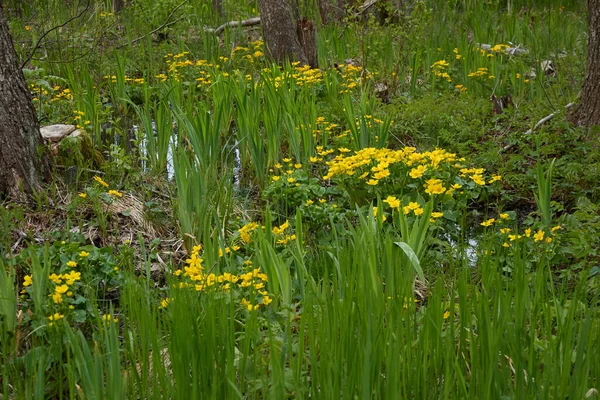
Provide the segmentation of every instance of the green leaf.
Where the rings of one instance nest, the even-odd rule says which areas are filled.
[[[407,243],[403,242],[395,242],[395,244],[401,248],[408,258],[412,265],[416,273],[420,280],[425,281],[424,274],[419,260],[417,256],[411,247]]]

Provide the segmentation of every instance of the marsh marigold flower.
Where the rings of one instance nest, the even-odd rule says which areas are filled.
[[[538,230],[538,232],[534,234],[534,240],[535,242],[542,241],[544,239],[545,233],[543,230]]]
[[[389,196],[383,201],[386,203],[392,208],[396,208],[396,209],[400,207],[400,200],[393,196]]]
[[[101,185],[105,187],[109,187],[109,184],[105,182],[102,178],[98,176],[94,176],[94,180],[100,184]]]
[[[496,222],[495,218],[491,218],[487,220],[482,222],[480,225],[486,227],[490,226]]]

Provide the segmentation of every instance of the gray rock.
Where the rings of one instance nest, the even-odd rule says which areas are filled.
[[[76,130],[69,134],[68,137],[78,137],[82,135],[83,134],[83,130],[79,129],[76,129]]]
[[[51,142],[58,142],[68,135],[74,133],[76,130],[76,126],[72,125],[57,124],[53,125],[42,127],[40,129],[41,134],[44,139]]]

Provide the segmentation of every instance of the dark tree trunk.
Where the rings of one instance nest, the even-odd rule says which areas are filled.
[[[322,23],[325,25],[342,21],[346,14],[346,8],[344,0],[318,0],[318,5],[319,11],[321,18]]]
[[[577,125],[587,126],[600,125],[600,0],[588,0],[588,33],[589,31],[588,44],[587,67],[579,104],[576,109],[570,116],[570,120]]]
[[[34,107],[22,71],[19,66],[8,27],[7,21],[2,8],[2,0],[0,0],[0,195],[8,195],[14,198],[20,198],[23,192],[30,193],[39,188],[42,179],[48,170],[42,137],[41,137]]]
[[[318,57],[316,45],[316,34],[315,30],[314,25],[311,21],[305,18],[301,18],[303,19],[297,21],[297,33],[299,40],[301,46],[303,51],[307,58],[308,64],[313,68],[318,68]]]
[[[125,4],[125,0],[114,0],[113,2],[113,6],[114,12],[118,13],[119,12],[124,8]]]
[[[213,11],[215,11],[218,17],[221,17],[223,13],[223,7],[222,2],[223,4],[223,0],[212,0],[212,5]]]
[[[297,61],[305,65],[309,64],[308,59],[304,52],[299,40],[296,27],[292,15],[292,10],[288,0],[259,0],[258,3],[260,14],[266,51],[269,56],[277,62],[282,63],[288,60],[293,61]]]

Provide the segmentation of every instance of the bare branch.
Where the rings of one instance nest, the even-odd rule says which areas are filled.
[[[216,35],[218,35],[222,32],[227,28],[234,27],[240,27],[252,26],[257,25],[261,23],[261,17],[255,17],[246,20],[238,21],[230,21],[221,25],[216,29],[205,27],[203,31],[213,33]]]
[[[44,33],[38,40],[31,53],[23,63],[22,62],[21,69],[23,69],[27,65],[41,44],[44,38],[51,32],[57,29],[59,29],[65,26],[74,20],[79,18],[89,10],[91,4],[91,0],[88,0],[87,4],[84,10],[79,13],[79,14],[72,17],[62,24],[54,27]]]
[[[533,128],[525,132],[525,135],[529,135],[531,134],[541,126],[541,125],[555,117],[556,115],[560,113],[560,111],[556,111],[556,112],[550,114],[538,121]],[[514,146],[514,144],[510,144],[505,146],[498,151],[498,153],[502,153],[508,150]],[[573,103],[568,103],[565,107],[566,110],[570,108],[575,104]]]

